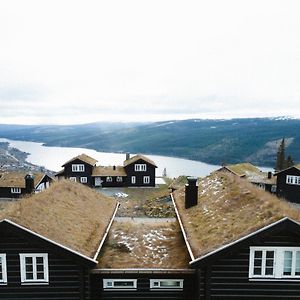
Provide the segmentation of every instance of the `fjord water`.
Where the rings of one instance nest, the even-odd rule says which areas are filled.
[[[98,160],[98,164],[106,166],[111,165],[122,165],[125,158],[125,153],[115,153],[99,152],[91,149],[67,147],[53,147],[43,146],[43,143],[10,140],[2,138],[0,138],[0,142],[8,142],[11,146],[29,154],[27,160],[28,162],[45,167],[50,170],[57,171],[62,170],[61,166],[67,161],[75,156],[84,153]],[[221,166],[207,164],[202,162],[178,158],[155,155],[146,155],[157,164],[158,168],[156,173],[157,177],[162,175],[164,168],[166,168],[167,176],[172,177],[176,177],[180,175],[195,176],[204,177]]]

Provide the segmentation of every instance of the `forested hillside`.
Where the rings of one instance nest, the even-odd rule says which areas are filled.
[[[156,154],[188,158],[214,164],[233,163],[244,161],[248,161],[261,166],[274,166],[278,144],[282,138],[286,138],[286,155],[291,154],[295,161],[300,161],[300,120],[288,119],[276,119],[263,118],[259,119],[204,120],[189,120],[148,123],[97,123],[81,125],[56,126],[33,126],[11,125],[0,125],[0,137],[5,137],[11,139],[43,142],[48,145],[92,148],[99,151],[114,152],[126,152],[150,154]]]

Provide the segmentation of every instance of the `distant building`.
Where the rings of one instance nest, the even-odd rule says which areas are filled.
[[[18,198],[26,194],[36,193],[48,188],[54,179],[46,174],[40,173],[27,174],[22,172],[4,171],[6,172],[0,173],[0,198]]]
[[[258,168],[250,163],[237,163],[239,164],[225,165],[224,165],[219,169],[216,171],[222,171],[229,172],[241,178],[244,178],[253,184],[264,190],[265,190],[271,193],[276,193],[276,179],[277,178],[273,177],[272,172],[264,172],[262,171]]]
[[[300,164],[295,165],[279,172],[275,173],[275,176],[277,176],[277,196],[280,197],[284,198],[289,201],[292,202],[296,203],[300,203]]]
[[[85,184],[91,187],[151,187],[155,187],[155,173],[157,166],[152,160],[142,155],[137,155],[130,157],[127,153],[126,159],[124,162],[123,166],[96,166],[97,160],[94,159],[85,154],[81,154],[71,159],[63,165],[64,169],[56,174],[55,176],[59,178],[64,178]]]

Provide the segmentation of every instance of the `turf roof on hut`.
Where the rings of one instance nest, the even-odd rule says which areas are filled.
[[[187,209],[184,208],[184,188],[179,189],[173,193],[175,203],[178,209],[179,215],[187,235],[187,240],[190,245],[195,258],[200,257],[210,252],[250,234],[285,217],[300,221],[300,211],[289,203],[270,194],[256,187],[250,183],[227,172],[215,172],[199,181],[198,201],[198,205]]]
[[[42,192],[16,202],[7,202],[0,204],[0,220],[7,219],[64,246],[76,251],[93,259],[106,230],[116,208],[117,202],[113,199],[96,192],[89,188],[77,183],[65,180],[62,181],[53,183],[50,188]]]

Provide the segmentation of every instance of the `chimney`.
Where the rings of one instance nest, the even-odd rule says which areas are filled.
[[[114,164],[113,169],[114,170],[116,170],[116,166]]]
[[[33,174],[30,173],[26,175],[24,179],[25,179],[25,187],[26,193],[31,194],[34,190],[34,178]]]
[[[126,152],[126,160],[130,159],[130,153],[128,152]]]
[[[268,174],[268,179],[271,179],[272,177],[272,172],[269,171]]]
[[[197,205],[198,201],[198,192],[197,177],[187,177],[188,183],[185,187],[185,208],[187,209],[193,206]]]

